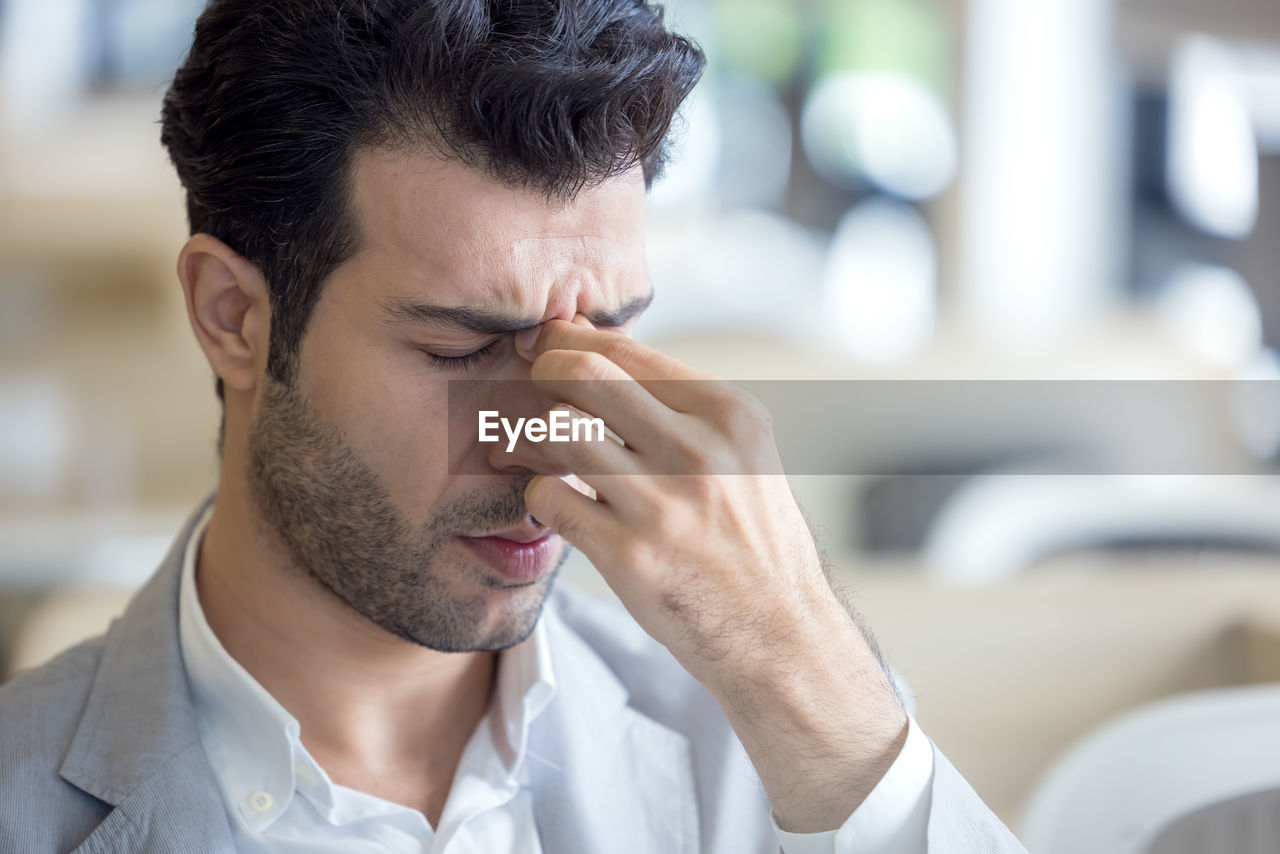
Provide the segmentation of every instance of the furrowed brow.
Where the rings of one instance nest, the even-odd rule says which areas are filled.
[[[449,307],[395,300],[383,306],[385,318],[391,322],[421,323],[426,322],[447,325],[478,334],[504,334],[518,331],[537,324],[539,319],[520,318],[486,309],[466,307]]]
[[[483,308],[441,306],[395,299],[382,306],[385,320],[395,323],[433,323],[451,326],[476,334],[491,335],[512,333],[538,325],[540,318],[523,318]],[[647,295],[632,300],[613,310],[595,312],[587,316],[594,326],[609,327],[621,326],[644,311],[652,303],[653,295],[651,290]]]
[[[649,307],[653,300],[654,294],[652,290],[647,295],[631,300],[615,310],[598,312],[588,315],[588,320],[597,327],[617,327],[623,325],[640,314]]]

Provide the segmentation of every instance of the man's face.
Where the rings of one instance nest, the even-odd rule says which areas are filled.
[[[267,532],[286,544],[294,563],[349,606],[392,633],[437,650],[505,649],[531,632],[567,546],[526,513],[523,488],[544,467],[534,455],[506,455],[504,445],[448,443],[447,389],[449,379],[528,379],[529,365],[515,353],[511,332],[555,318],[569,320],[581,312],[598,325],[625,332],[650,295],[644,253],[644,183],[638,169],[583,192],[572,202],[553,206],[539,193],[507,188],[462,165],[427,153],[397,154],[379,150],[358,153],[352,172],[352,202],[362,249],[328,278],[307,327],[292,388],[264,379],[249,438],[249,483]]]

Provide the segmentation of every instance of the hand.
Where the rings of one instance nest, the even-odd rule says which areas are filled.
[[[905,740],[906,719],[880,664],[853,618],[830,589],[815,542],[783,476],[767,410],[747,394],[620,335],[598,332],[580,317],[574,324],[554,320],[540,326],[535,343],[527,332],[517,337],[517,349],[532,362],[532,378],[543,393],[603,420],[626,443],[584,442],[543,445],[543,452],[591,486],[598,496],[594,501],[556,477],[537,476],[525,491],[529,511],[585,554],[642,627],[716,696],[761,776],[779,825],[796,833],[829,830],[841,825],[889,768]]]

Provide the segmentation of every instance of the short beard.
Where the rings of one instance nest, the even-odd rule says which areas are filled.
[[[505,649],[524,640],[533,630],[558,570],[569,552],[566,546],[555,567],[533,584],[502,594],[502,613],[495,622],[483,591],[502,589],[502,582],[455,548],[456,558],[444,551],[454,536],[504,529],[520,523],[528,514],[523,493],[532,476],[513,479],[487,491],[469,494],[437,506],[431,518],[416,531],[410,529],[378,476],[334,427],[324,422],[292,386],[268,380],[248,442],[248,483],[266,533],[283,544],[296,567],[347,606],[390,633],[431,649],[447,652]]]

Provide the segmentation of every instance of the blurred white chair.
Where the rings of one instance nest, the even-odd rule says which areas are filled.
[[[1239,543],[1248,547],[1280,553],[1280,481],[1270,476],[1217,476],[996,474],[976,478],[953,495],[934,523],[921,551],[926,570],[936,582],[959,584],[986,584],[1012,577],[1040,560],[1062,551],[1102,546],[1117,541],[1183,542],[1197,539],[1220,543]]]
[[[1203,854],[1209,852],[1228,854],[1274,854],[1280,845],[1280,788],[1230,799],[1211,805],[1184,817],[1162,832],[1149,849],[1148,854]]]
[[[1250,847],[1232,848],[1214,844],[1186,848],[1201,836],[1199,827],[1187,824],[1193,813],[1222,834],[1231,814],[1204,808],[1253,794],[1280,789],[1280,685],[1235,687],[1178,696],[1140,708],[1102,727],[1071,748],[1047,773],[1028,800],[1021,837],[1030,851],[1040,854],[1168,854],[1193,850],[1200,854],[1258,854],[1280,850],[1280,822],[1270,822],[1276,833]],[[1269,803],[1280,808],[1280,796]]]

